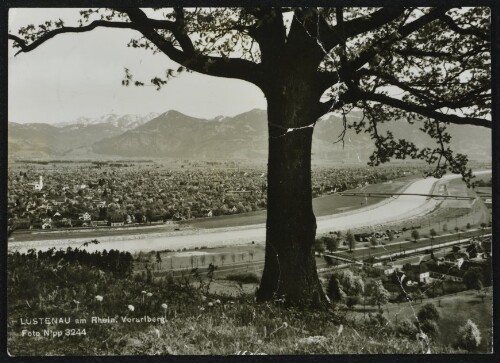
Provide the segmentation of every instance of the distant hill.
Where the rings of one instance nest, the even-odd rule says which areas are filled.
[[[53,126],[45,124],[23,124],[9,123],[9,153],[15,157],[82,157],[92,155],[132,157],[159,157],[212,160],[217,159],[236,160],[234,159],[265,160],[267,156],[267,112],[262,110],[255,109],[232,117],[218,117],[210,120],[191,117],[176,111],[169,111],[160,115],[150,114],[142,117],[135,115],[107,115],[97,119],[79,119],[72,123]],[[341,142],[335,142],[342,131],[342,121],[339,116],[331,115],[317,122],[314,133],[313,150],[313,159],[340,162],[366,162],[373,149],[373,142],[367,133],[356,134],[353,130],[348,130],[344,138],[345,148]],[[491,130],[479,127],[451,125],[452,145],[455,151],[467,154],[472,160],[491,160]],[[418,125],[411,125],[404,121],[390,121],[379,126],[381,132],[390,128],[396,138],[407,138],[419,145],[433,146],[433,141],[418,129]],[[360,113],[351,112],[348,119],[360,119]]]
[[[8,139],[9,157],[28,158],[46,158],[58,156],[63,156],[67,154],[79,153],[82,149],[85,150],[84,154],[88,154],[91,150],[90,146],[101,139],[116,136],[143,124],[157,116],[157,113],[152,113],[145,115],[128,115],[120,116],[113,114],[106,115],[95,119],[85,118],[80,118],[71,122],[67,122],[51,125],[44,123],[28,123],[22,124],[13,122],[9,122],[8,129]]]
[[[152,112],[145,115],[133,114],[120,115],[112,113],[104,115],[100,117],[96,118],[81,117],[73,121],[63,122],[55,124],[54,126],[59,127],[71,126],[76,125],[86,126],[100,124],[104,124],[111,125],[115,127],[119,128],[125,131],[135,128],[151,120],[159,115],[159,113]]]
[[[266,112],[261,110],[254,110],[234,117],[224,117],[208,120],[194,118],[175,111],[169,111],[150,121],[145,124],[118,136],[104,139],[94,144],[93,149],[95,153],[128,156],[188,158],[211,159],[265,158],[267,153],[267,137]]]

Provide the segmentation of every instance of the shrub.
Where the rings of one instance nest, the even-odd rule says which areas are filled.
[[[245,272],[243,273],[238,273],[228,274],[226,277],[227,280],[234,281],[242,283],[258,283],[260,282],[260,278],[254,273]]]
[[[420,321],[420,328],[424,333],[433,338],[435,338],[439,333],[439,329],[437,324],[436,321],[430,320],[423,320],[425,321]]]
[[[482,280],[483,278],[483,269],[482,269],[478,267],[472,267],[465,273],[463,277],[463,281],[467,287],[468,289],[472,289],[479,290],[482,288],[483,284]]]
[[[458,346],[469,351],[472,351],[478,348],[481,342],[481,337],[480,332],[476,324],[469,319],[468,319],[465,325],[461,326],[459,330]]]
[[[324,242],[320,239],[315,239],[314,248],[315,252],[322,253],[325,251],[325,247]]]
[[[436,307],[433,303],[427,303],[420,309],[417,316],[420,321],[425,321],[429,320],[437,322],[439,320],[440,316],[440,315]]]
[[[402,321],[401,321],[396,328],[397,333],[401,336],[407,337],[411,339],[415,337],[418,332],[418,330],[416,326],[410,320],[406,319]]]
[[[365,325],[375,327],[384,327],[388,326],[390,322],[389,321],[382,313],[378,312],[379,313],[369,313],[368,315],[368,319],[366,320]]]
[[[418,242],[417,241],[420,237],[420,235],[418,231],[419,230],[414,229],[411,233],[411,236],[414,240],[414,242]]]
[[[359,298],[358,296],[347,296],[345,299],[346,306],[350,309],[352,309],[355,305],[359,304],[360,299]]]
[[[327,290],[327,294],[330,299],[334,302],[337,303],[341,301],[342,299],[343,293],[341,289],[340,284],[336,276],[332,275],[329,279],[328,281]]]

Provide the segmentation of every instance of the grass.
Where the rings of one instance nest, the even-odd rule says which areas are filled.
[[[278,300],[266,303],[255,303],[253,291],[255,284],[243,285],[249,289],[238,288],[238,284],[224,279],[211,280],[205,276],[193,274],[177,278],[167,275],[160,278],[140,274],[124,276],[115,273],[117,266],[94,263],[101,268],[72,262],[65,258],[44,259],[20,256],[8,265],[8,348],[12,356],[52,355],[220,354],[336,354],[377,353],[423,353],[428,349],[413,337],[400,336],[393,325],[372,316],[366,320],[354,319],[345,311],[333,306],[327,311],[307,310],[286,307]],[[72,318],[70,323],[23,325],[22,320],[40,317]],[[431,352],[457,352],[454,348],[438,342],[431,342]],[[155,322],[122,323],[121,318],[139,318],[146,317],[160,319]],[[234,284],[234,290],[231,294],[218,291],[215,287],[223,284]],[[116,323],[92,323],[92,317],[116,318]],[[85,334],[65,336],[66,329],[85,329]],[[23,336],[22,330],[41,332],[40,338]],[[45,330],[52,332],[62,332],[62,336],[53,338],[42,336]],[[85,322],[76,323],[76,319],[84,318]],[[96,299],[97,294],[103,300]]]
[[[430,299],[426,299],[421,303],[412,303],[416,313],[425,303],[434,303],[441,317],[438,323],[440,333],[437,339],[439,343],[445,344],[455,342],[458,337],[458,328],[466,323],[467,319],[471,319],[480,329],[482,340],[478,350],[482,352],[487,352],[492,350],[492,295],[490,289],[483,301],[476,291],[470,290]],[[387,305],[386,315],[393,321],[397,313],[399,319],[405,319],[415,320],[413,311],[408,303],[404,304],[391,304]]]

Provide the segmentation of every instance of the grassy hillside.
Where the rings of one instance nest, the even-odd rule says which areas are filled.
[[[396,325],[374,314],[365,320],[349,318],[343,310],[333,307],[328,311],[302,310],[286,307],[286,302],[279,300],[268,303],[255,304],[253,295],[236,282],[218,279],[217,284],[226,284],[231,287],[225,294],[214,295],[211,286],[213,279],[209,276],[201,276],[196,273],[175,278],[171,276],[155,278],[152,272],[133,273],[134,262],[130,254],[113,251],[90,254],[74,250],[63,252],[31,253],[27,255],[11,254],[8,261],[8,350],[13,356],[36,355],[124,355],[147,354],[319,354],[394,353],[457,353],[454,348],[438,341],[419,341],[415,335],[404,335]],[[107,321],[91,321],[99,317]],[[212,278],[217,279],[217,271]]]

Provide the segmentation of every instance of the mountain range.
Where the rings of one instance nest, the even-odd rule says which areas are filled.
[[[222,159],[233,160],[245,159],[250,160],[265,160],[267,156],[267,112],[262,110],[255,109],[232,117],[219,116],[213,119],[194,118],[173,110],[160,114],[152,113],[145,115],[121,115],[112,114],[93,119],[89,118],[80,118],[75,121],[51,125],[40,123],[21,124],[9,121],[8,135],[9,157],[17,159],[79,158],[134,157],[218,160]],[[345,147],[339,142],[335,142],[343,129],[341,116],[330,115],[317,122],[313,142],[313,159],[328,160],[338,162],[366,162],[374,147],[369,135],[365,133],[356,134],[353,130],[348,130],[344,138]],[[448,130],[452,136],[452,147],[455,151],[467,154],[472,160],[491,160],[491,130],[482,127],[450,125]],[[418,129],[417,125],[410,125],[404,120],[383,123],[379,128],[381,132],[390,128],[396,138],[406,138],[418,145],[433,146],[433,141]],[[351,112],[347,119],[360,119],[360,113]]]

